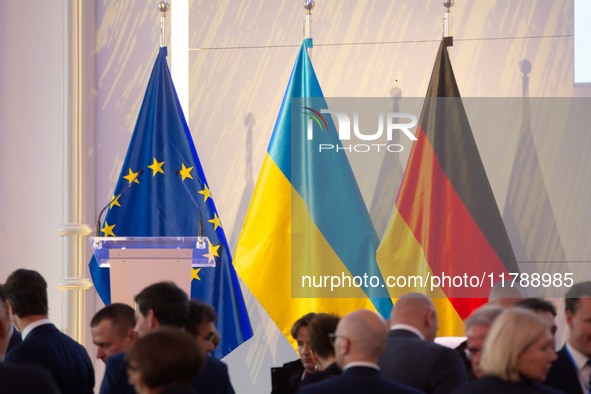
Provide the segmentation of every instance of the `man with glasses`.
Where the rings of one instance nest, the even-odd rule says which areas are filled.
[[[490,329],[495,320],[504,310],[502,307],[492,306],[484,306],[475,310],[465,321],[465,333],[467,337],[466,342],[466,349],[469,353],[470,369],[467,370],[469,380],[479,379],[485,376],[484,372],[480,369],[479,364],[481,356],[482,347]]]
[[[214,323],[217,317],[213,307],[200,300],[191,300],[189,303],[189,318],[188,331],[195,339],[198,345],[205,354],[212,352],[215,348],[213,341],[216,334],[216,331]],[[233,394],[234,391],[230,381],[226,364],[208,355],[205,358],[205,366],[203,370],[194,381],[192,386],[200,392],[207,393]]]

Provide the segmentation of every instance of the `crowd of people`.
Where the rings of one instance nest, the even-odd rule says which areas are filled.
[[[565,296],[565,313],[570,335],[562,349],[556,353],[556,310],[552,303],[542,299],[526,298],[519,289],[509,289],[509,293],[500,294],[499,287],[493,289],[488,304],[477,309],[464,321],[466,340],[454,348],[436,343],[438,316],[433,301],[421,293],[408,293],[395,302],[388,320],[369,310],[357,310],[341,317],[331,314],[310,312],[296,321],[291,331],[301,358],[271,371],[272,394],[360,393],[441,394],[503,393],[588,394],[591,375],[591,281],[573,285]],[[110,304],[96,313],[89,323],[97,357],[107,365],[99,393],[181,394],[198,393],[234,393],[226,364],[210,356],[221,338],[215,328],[216,314],[211,306],[199,300],[190,300],[185,292],[171,282],[160,282],[147,287],[135,296],[135,309],[125,304]],[[0,290],[0,393],[48,393],[77,394],[94,393],[95,378],[91,360],[85,348],[58,330],[48,319],[47,284],[41,275],[34,271],[21,269],[12,273]]]
[[[435,343],[438,326],[437,312],[431,299],[423,294],[409,293],[397,300],[387,321],[372,311],[362,310],[342,316],[309,313],[295,322],[290,333],[297,342],[300,359],[272,370],[273,394],[312,393],[404,393],[453,394],[499,393],[590,394],[591,362],[591,281],[572,286],[565,295],[565,314],[570,333],[564,346],[556,353],[556,310],[553,304],[543,299],[525,298],[523,289],[507,287],[508,283],[501,283],[492,290],[488,304],[477,309],[464,321],[466,340],[454,348]],[[332,338],[329,348],[317,338]]]

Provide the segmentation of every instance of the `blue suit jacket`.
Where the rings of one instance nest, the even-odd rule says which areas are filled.
[[[193,380],[192,387],[201,393],[222,394],[234,394],[234,390],[230,381],[226,364],[210,356],[206,356],[206,363],[203,371]]]
[[[59,394],[60,392],[56,384],[50,374],[42,368],[28,365],[26,366],[8,366],[0,363],[0,392],[7,393],[46,394]]]
[[[418,389],[430,394],[449,394],[457,387],[467,382],[467,376],[465,367],[458,353],[454,350],[429,341],[422,340],[415,334],[406,330],[391,330],[388,334],[386,351],[378,361],[381,370],[386,377],[395,381]]]
[[[325,394],[329,393],[350,394],[359,393],[386,394],[424,394],[424,392],[392,381],[388,379],[379,371],[373,368],[360,366],[346,369],[339,375],[325,381],[308,385],[301,388],[300,394]]]
[[[135,390],[134,387],[128,384],[128,379],[126,357],[127,352],[123,352],[110,356],[107,360],[104,377],[100,389],[100,394],[135,394]]]
[[[566,345],[557,354],[558,358],[552,365],[544,384],[548,386],[568,394],[583,394],[575,367],[572,362],[566,350]]]
[[[29,364],[43,367],[48,370],[63,394],[92,394],[95,381],[92,363],[85,348],[69,337],[61,332],[52,324],[46,324],[35,328],[31,331],[23,342],[7,353],[5,360],[6,365],[16,365]]]
[[[204,370],[196,377],[191,386],[200,393],[217,394],[235,394],[229,379],[227,367],[224,363],[207,355]],[[127,351],[110,356],[107,360],[105,373],[99,394],[135,394],[134,387],[128,384],[127,366],[125,360]]]
[[[14,347],[22,342],[22,337],[19,331],[13,325],[13,334],[9,342],[7,349],[7,353],[11,351]]]

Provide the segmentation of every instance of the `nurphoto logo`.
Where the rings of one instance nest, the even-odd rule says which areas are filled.
[[[382,137],[384,130],[384,117],[386,120],[386,135],[388,141],[392,141],[394,131],[402,131],[404,135],[412,141],[418,140],[410,130],[417,125],[417,119],[412,113],[388,112],[385,117],[383,112],[378,113],[378,130],[372,134],[363,134],[359,128],[359,113],[353,112],[353,132],[355,137],[362,141],[376,141]],[[314,130],[314,122],[317,123],[321,131],[329,129],[326,121],[322,114],[331,114],[335,115],[338,121],[338,130],[339,138],[342,142],[351,140],[351,124],[349,116],[343,111],[337,110],[321,109],[320,112],[308,107],[303,107],[303,113],[309,116],[307,120],[307,140],[313,140]],[[401,152],[404,146],[397,144],[372,143],[374,144],[357,144],[339,147],[332,144],[319,144],[319,152],[330,151],[338,152],[347,150],[350,152],[368,152],[375,149],[376,151]],[[398,123],[402,119],[410,119],[409,123]]]

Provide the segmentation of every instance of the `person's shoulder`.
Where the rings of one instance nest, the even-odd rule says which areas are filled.
[[[109,370],[115,369],[116,370],[121,370],[125,364],[126,362],[126,358],[127,352],[125,351],[123,352],[117,353],[108,357],[107,360],[106,365],[106,369]]]
[[[0,363],[0,380],[4,389],[9,390],[9,389],[20,390],[19,392],[36,393],[40,393],[47,394],[60,392],[50,373],[45,369],[39,366],[25,365],[17,366],[5,365]]]
[[[335,392],[344,393],[350,393],[359,392],[361,387],[369,392],[373,392],[399,394],[424,394],[424,392],[406,385],[391,380],[387,378],[380,372],[372,368],[358,367],[350,369],[345,373],[327,380],[302,387],[300,394],[323,394]]]
[[[467,394],[489,392],[493,392],[497,389],[499,385],[503,385],[506,383],[500,380],[500,379],[488,376],[467,383],[459,386],[455,388],[452,392],[452,394]]]
[[[425,394],[424,392],[416,388],[393,381],[386,379],[388,383],[391,383],[392,389],[392,393],[405,394]]]
[[[536,383],[534,386],[539,393],[544,394],[564,394],[564,392],[551,387],[545,385],[541,383]]]
[[[206,356],[206,368],[208,368],[217,372],[222,372],[227,374],[228,367],[225,363],[211,356]]]

